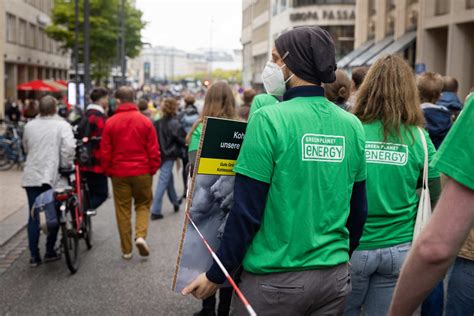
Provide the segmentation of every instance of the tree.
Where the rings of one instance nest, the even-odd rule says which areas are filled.
[[[90,53],[92,78],[99,83],[110,74],[112,66],[119,63],[119,51],[118,46],[120,35],[120,18],[121,0],[90,0]],[[55,0],[55,3],[52,14],[52,24],[45,29],[48,36],[62,44],[61,49],[66,50],[74,48],[75,41],[74,24],[75,19],[74,10],[74,1]],[[145,27],[146,23],[142,20],[143,13],[131,5],[127,0],[125,7],[125,48],[127,57],[133,58],[138,56],[143,45],[141,38],[141,30]],[[83,30],[83,0],[79,0],[79,60],[83,61],[83,54],[82,49],[84,41]]]

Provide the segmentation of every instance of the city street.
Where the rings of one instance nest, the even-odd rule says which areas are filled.
[[[27,250],[26,230],[22,231],[4,246],[12,248],[8,257],[13,260],[18,257],[6,271],[0,274],[0,315],[121,315],[189,315],[200,309],[200,302],[191,297],[184,297],[171,291],[171,286],[176,260],[177,249],[182,227],[184,205],[179,213],[173,213],[171,205],[165,197],[164,212],[165,220],[150,222],[148,241],[152,253],[148,259],[141,258],[136,250],[131,261],[122,260],[112,198],[108,200],[98,211],[98,215],[94,219],[94,245],[90,252],[86,250],[85,242],[81,241],[80,269],[74,276],[69,273],[64,260],[42,265],[37,268],[29,268],[29,254]],[[178,192],[182,190],[181,181],[176,181]],[[44,235],[41,235],[41,245],[44,246]],[[4,264],[0,255],[0,265]]]

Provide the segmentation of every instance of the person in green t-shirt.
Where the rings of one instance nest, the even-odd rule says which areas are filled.
[[[357,247],[366,216],[367,206],[365,190],[366,168],[364,149],[365,137],[361,121],[325,98],[321,83],[333,82],[335,78],[335,49],[331,35],[318,26],[296,28],[280,36],[275,42],[271,61],[267,63],[262,78],[268,93],[283,97],[283,102],[261,108],[250,118],[243,144],[235,168],[234,205],[229,215],[220,247],[216,254],[230,273],[234,273],[239,266],[243,267],[240,288],[258,315],[340,315],[343,311],[346,298],[351,288],[348,262],[351,252]],[[215,261],[213,266],[184,289],[183,294],[192,294],[201,299],[211,294],[227,279]],[[235,296],[232,303],[235,315],[247,315],[246,307]]]
[[[411,246],[419,200],[417,189],[421,186],[425,157],[425,151],[421,137],[425,138],[427,144],[428,160],[432,161],[436,151],[427,133],[423,128],[424,121],[418,98],[415,80],[412,70],[404,60],[393,54],[379,59],[371,66],[359,91],[353,113],[362,121],[366,136],[365,155],[367,163],[367,186],[368,216],[359,246],[351,258],[351,265],[353,288],[346,306],[345,315],[360,315],[362,310],[368,315],[386,315],[401,267]],[[439,194],[439,173],[430,167],[428,173],[433,206]]]
[[[265,106],[277,104],[279,102],[277,98],[269,94],[267,94],[263,93],[263,94],[256,95],[253,99],[250,109],[249,118],[250,119],[256,111]]]
[[[412,315],[420,303],[438,281],[442,279],[454,260],[470,231],[474,226],[474,142],[472,138],[474,134],[474,95],[469,98],[462,112],[445,139],[433,161],[433,166],[448,177],[441,196],[430,221],[415,243],[400,276],[394,295],[389,315],[394,316]],[[465,292],[463,297],[472,304],[472,293]],[[472,266],[465,265],[464,270],[472,277]],[[465,280],[466,285],[471,284],[469,280]],[[462,315],[472,315],[472,311]]]
[[[211,85],[206,94],[203,109],[200,117],[194,124],[187,136],[186,142],[189,144],[188,151],[188,158],[191,170],[195,164],[197,151],[199,147],[203,127],[202,123],[205,117],[213,117],[231,119],[236,119],[236,113],[235,98],[229,85],[222,80]],[[232,288],[228,287],[220,288],[220,296],[218,308],[223,315],[227,315],[229,311],[232,293]],[[193,314],[196,316],[200,316],[215,315],[216,301],[215,296],[203,299],[202,310]]]

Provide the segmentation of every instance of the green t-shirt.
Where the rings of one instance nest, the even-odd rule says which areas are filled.
[[[267,94],[260,94],[255,96],[250,107],[249,118],[258,110],[263,107],[269,105],[277,104],[279,102],[278,99],[271,95]]]
[[[415,126],[407,128],[401,126],[401,138],[392,135],[384,143],[383,128],[380,120],[369,124],[363,124],[366,136],[367,185],[368,215],[358,250],[363,250],[384,248],[412,241],[415,221],[419,200],[417,189],[418,179],[422,177],[424,165],[424,151],[419,132]],[[423,130],[428,146],[429,162],[433,159],[436,152],[427,132]],[[435,169],[430,167],[428,175],[429,179],[438,178],[439,174]]]
[[[258,110],[249,122],[244,140],[234,171],[245,176],[270,184],[269,190],[260,228],[253,240],[244,258],[243,266],[246,271],[257,274],[314,269],[334,266],[348,261],[349,235],[345,226],[349,214],[351,194],[354,182],[366,180],[366,168],[364,152],[365,138],[362,125],[356,117],[344,111],[323,97],[300,97]]]
[[[202,134],[202,130],[203,126],[202,123],[199,123],[199,124],[193,132],[192,135],[190,143],[188,148],[188,152],[197,151],[199,147],[201,134]]]
[[[433,161],[434,167],[444,174],[474,191],[474,142],[472,138],[474,135],[474,94],[466,103],[464,109],[440,147],[438,152]]]

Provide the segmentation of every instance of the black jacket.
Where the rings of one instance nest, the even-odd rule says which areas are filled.
[[[176,117],[164,117],[155,122],[155,127],[159,141],[161,157],[162,161],[167,160],[175,160],[181,157],[182,149],[185,145],[185,138],[186,134],[184,130]]]

